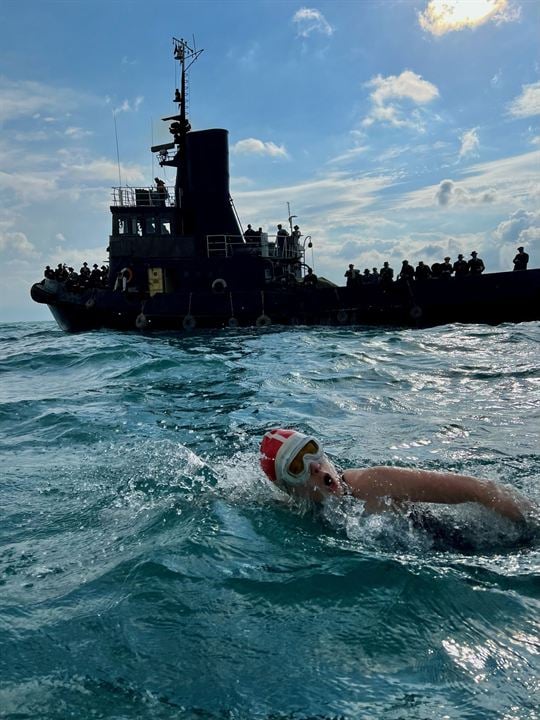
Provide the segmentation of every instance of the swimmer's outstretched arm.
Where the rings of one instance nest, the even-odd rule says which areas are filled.
[[[366,512],[376,512],[385,509],[384,500],[388,498],[395,502],[417,502],[451,504],[471,502],[478,503],[513,521],[523,521],[526,517],[527,512],[533,510],[533,505],[524,497],[514,491],[493,482],[462,475],[393,467],[379,466],[367,469],[354,469],[344,471],[343,478],[353,496],[364,501]]]

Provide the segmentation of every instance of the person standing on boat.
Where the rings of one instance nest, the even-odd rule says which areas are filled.
[[[477,503],[502,516],[517,523],[525,523],[535,506],[526,498],[512,489],[487,480],[457,474],[387,466],[379,466],[362,469],[356,468],[339,472],[326,455],[320,442],[315,438],[295,430],[278,428],[265,433],[260,446],[260,464],[267,477],[275,484],[290,495],[309,500],[318,504],[333,496],[351,496],[364,502],[364,513],[369,514],[400,510],[416,503],[450,504]]]
[[[356,271],[354,268],[354,264],[350,263],[348,269],[343,276],[346,278],[346,287],[351,288],[356,286]]]
[[[307,273],[304,277],[303,281],[304,285],[308,286],[309,287],[316,287],[316,286],[318,282],[318,278],[313,272],[312,268],[308,267]]]
[[[477,252],[472,250],[471,254],[471,258],[468,263],[470,275],[479,275],[485,270],[485,266],[483,260],[477,256]]]
[[[389,265],[388,261],[385,261],[382,268],[380,270],[380,276],[381,284],[385,286],[389,285],[393,282],[394,270]]]
[[[166,201],[169,197],[167,188],[165,182],[159,178],[155,176],[154,181],[156,185],[156,193],[158,201],[161,206],[166,206]]]
[[[528,253],[524,252],[524,247],[519,247],[517,255],[514,257],[513,261],[514,267],[514,271],[526,270],[528,265],[529,257]]]
[[[453,266],[450,261],[452,259],[448,256],[444,258],[444,262],[441,265],[441,277],[448,278],[452,276],[453,270]]]
[[[286,249],[287,245],[287,241],[289,237],[289,234],[285,228],[283,228],[281,224],[277,224],[277,232],[276,239],[278,251],[278,256],[284,256]]]
[[[458,254],[458,259],[454,263],[453,267],[454,273],[456,277],[462,277],[467,275],[469,271],[469,267],[467,262],[468,261],[464,260],[463,254]]]

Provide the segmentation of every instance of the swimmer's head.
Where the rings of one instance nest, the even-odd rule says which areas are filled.
[[[279,428],[268,431],[262,438],[260,463],[263,470],[270,480],[289,491],[293,490],[296,495],[308,495],[315,500],[321,500],[328,494],[342,494],[342,488],[337,471],[325,455],[321,445],[314,437],[306,435],[296,430]]]

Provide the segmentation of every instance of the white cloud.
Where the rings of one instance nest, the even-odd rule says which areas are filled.
[[[36,250],[33,244],[28,239],[24,233],[20,232],[7,232],[0,230],[0,252],[7,254],[5,255],[32,256],[36,255]]]
[[[419,116],[413,112],[408,118],[402,101],[422,105],[427,104],[439,96],[439,92],[436,86],[412,71],[406,69],[398,76],[383,77],[379,75],[370,80],[366,86],[374,88],[370,96],[373,108],[363,122],[363,126],[369,126],[376,122],[387,123],[397,127],[406,126],[420,128]]]
[[[0,76],[0,123],[22,117],[33,118],[42,122],[51,123],[56,119],[49,114],[55,112],[66,114],[65,111],[76,107],[81,104],[82,96],[70,90],[55,87],[32,81],[12,81]]]
[[[85,130],[83,128],[71,126],[66,129],[64,133],[67,136],[74,139],[80,139],[87,136],[93,135],[93,131]]]
[[[297,25],[297,34],[301,37],[307,37],[313,33],[319,33],[328,36],[332,36],[334,30],[320,11],[316,9],[303,7],[294,14],[293,20]]]
[[[255,138],[249,138],[238,141],[232,148],[233,153],[243,154],[266,155],[272,157],[278,157],[289,158],[288,153],[283,145],[279,146],[272,142],[265,142]]]
[[[527,245],[540,242],[540,212],[536,211],[529,211],[520,209],[511,215],[509,219],[504,221],[499,224],[494,233],[495,238],[502,243],[511,243],[514,245]]]
[[[532,84],[522,86],[522,94],[513,100],[509,107],[509,114],[515,117],[524,118],[540,114],[540,81]]]
[[[441,182],[435,194],[435,199],[438,205],[444,207],[457,204],[477,204],[490,203],[494,202],[496,198],[496,194],[494,190],[486,190],[477,193],[473,193],[465,188],[457,184],[453,180],[447,179]]]
[[[144,96],[137,96],[131,103],[128,99],[124,99],[120,105],[113,109],[113,114],[118,114],[122,112],[137,112],[144,100]]]
[[[468,155],[475,154],[479,146],[479,139],[477,131],[477,128],[473,128],[461,134],[461,145],[459,153],[460,158],[464,157]]]
[[[419,22],[422,28],[436,36],[441,36],[449,32],[462,30],[468,28],[474,28],[490,21],[498,23],[514,21],[520,17],[519,8],[515,8],[506,0],[430,0],[423,12],[418,15]]]
[[[89,180],[118,182],[118,164],[105,158],[100,158],[86,162],[61,165],[65,170],[72,174],[82,175],[84,179]],[[123,183],[140,183],[144,181],[145,176],[139,167],[135,165],[125,165],[121,164],[120,169]]]
[[[369,150],[369,146],[358,146],[349,149],[340,155],[333,158],[328,161],[327,164],[346,164],[357,158],[360,155],[364,153]]]

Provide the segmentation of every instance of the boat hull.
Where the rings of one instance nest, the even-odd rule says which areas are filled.
[[[135,292],[121,292],[108,289],[89,289],[76,293],[68,291],[62,283],[47,280],[32,287],[31,296],[37,302],[47,304],[60,327],[67,332],[77,332],[100,328],[185,331],[197,328],[280,325],[355,325],[425,327],[457,322],[494,324],[540,320],[540,269],[522,272],[496,273],[473,277],[440,279],[423,282],[395,283],[388,287],[364,285],[358,288],[332,287],[311,288],[299,285],[291,287],[231,292],[224,288],[219,293],[210,289],[163,294],[159,293],[151,297]]]

